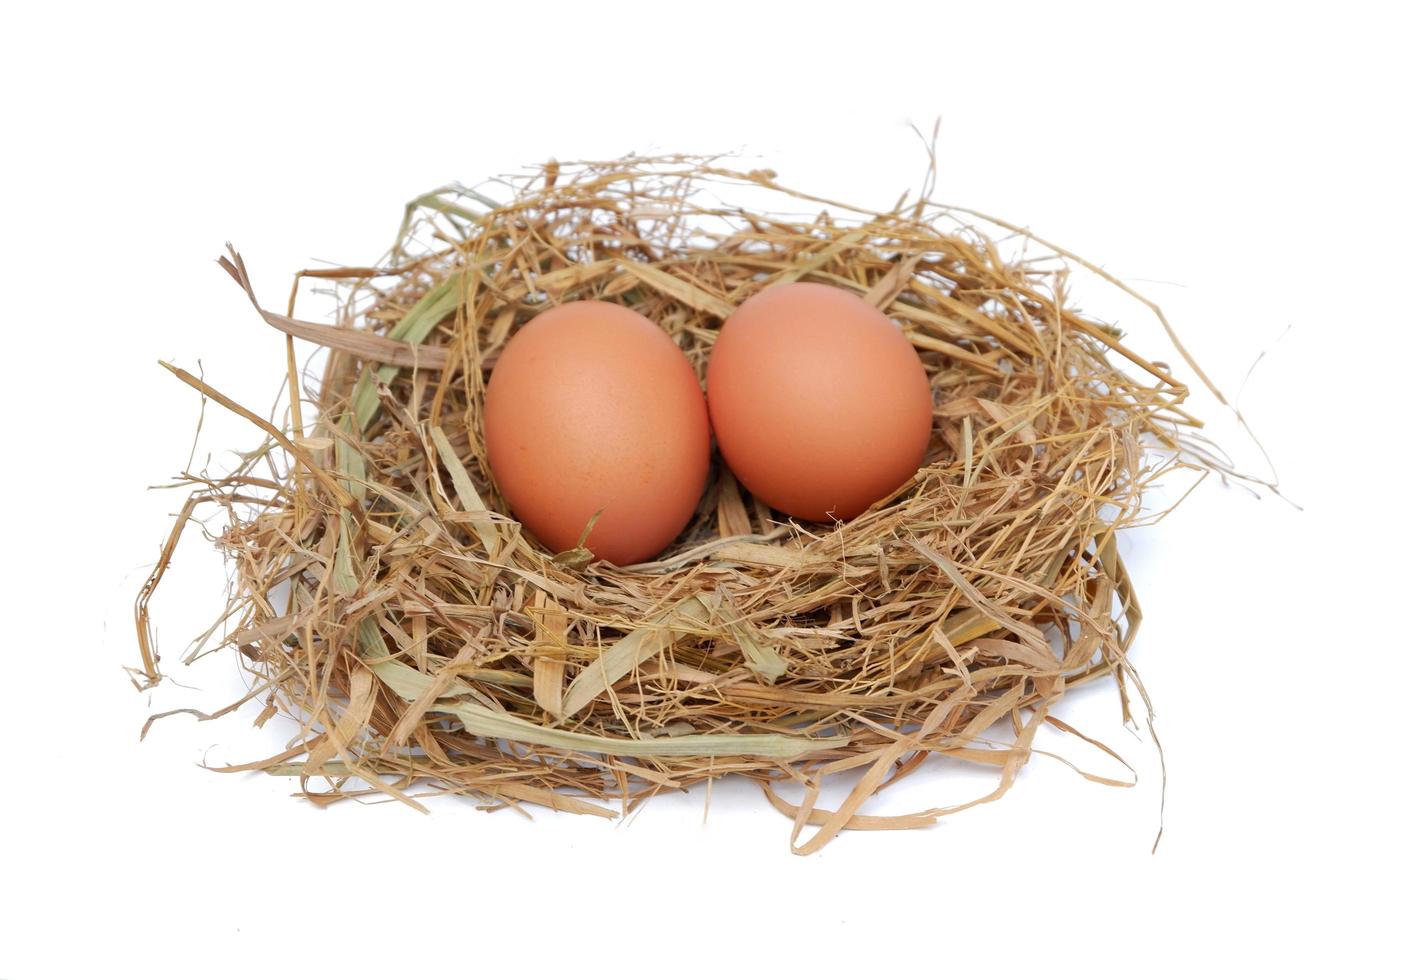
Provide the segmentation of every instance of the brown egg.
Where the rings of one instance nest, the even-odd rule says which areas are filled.
[[[709,429],[705,401],[695,372],[680,347],[656,324],[626,307],[597,300],[566,303],[536,316],[512,336],[494,367],[485,396],[484,430],[491,471],[514,516],[553,552],[574,547],[594,514],[603,510],[585,545],[599,558],[623,565],[654,557],[682,531],[694,512],[704,487],[709,461]]]
[[[764,503],[805,520],[849,520],[902,485],[916,472],[926,452],[932,428],[932,394],[922,363],[908,340],[887,317],[853,293],[827,285],[798,283],[770,287],[744,303],[722,326],[709,361],[707,387],[711,422],[723,457],[741,483]]]

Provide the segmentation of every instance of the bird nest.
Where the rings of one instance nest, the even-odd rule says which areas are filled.
[[[671,157],[556,165],[471,188],[446,188],[410,203],[395,245],[380,266],[303,271],[337,286],[338,312],[331,325],[292,318],[256,306],[271,326],[323,347],[322,376],[271,422],[175,367],[181,379],[264,430],[265,442],[231,473],[187,477],[193,492],[137,605],[142,685],[162,678],[146,608],[190,515],[216,507],[229,524],[216,539],[234,573],[221,639],[255,677],[244,702],[263,702],[258,725],[280,714],[294,721],[287,751],[240,767],[299,777],[302,794],[318,803],[382,793],[418,807],[429,793],[459,794],[493,807],[534,805],[611,817],[660,794],[726,776],[751,778],[793,823],[793,849],[814,852],[844,829],[915,828],[1008,791],[1043,725],[1079,735],[1053,712],[1069,690],[1098,679],[1116,683],[1129,722],[1127,686],[1140,690],[1127,656],[1141,615],[1116,536],[1141,520],[1144,488],[1172,467],[1204,465],[1184,453],[1186,389],[1165,366],[1130,351],[1114,328],[1069,308],[1067,272],[1083,269],[1131,292],[1097,268],[994,218],[933,203],[927,192],[882,214],[784,189],[771,171],[731,172],[712,159]],[[628,305],[662,327],[702,374],[723,319],[758,290],[796,280],[847,288],[887,314],[918,350],[935,396],[934,426],[926,460],[910,483],[844,524],[801,524],[752,499],[716,459],[694,519],[657,560],[618,568],[579,548],[552,555],[510,517],[489,470],[481,423],[487,377],[508,340],[530,317],[558,303],[590,298]],[[974,801],[895,817],[861,812],[873,795],[938,755],[997,769],[997,788]],[[235,252],[221,263],[257,303],[243,263]],[[820,805],[827,782],[851,786],[830,808]],[[292,343],[286,368],[292,397],[301,392]]]

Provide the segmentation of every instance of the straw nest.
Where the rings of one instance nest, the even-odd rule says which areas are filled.
[[[845,829],[914,828],[1007,791],[1044,723],[1078,735],[1052,712],[1068,690],[1098,678],[1116,683],[1128,722],[1129,651],[1141,613],[1117,546],[1117,532],[1141,520],[1145,485],[1186,460],[1181,433],[1198,422],[1180,407],[1188,392],[1165,367],[1127,349],[1116,330],[1068,307],[1068,269],[1105,273],[996,219],[933,203],[927,193],[880,214],[784,189],[771,171],[732,172],[711,158],[661,157],[555,165],[474,188],[446,188],[411,203],[393,248],[380,266],[303,272],[338,284],[335,324],[260,312],[273,327],[326,348],[322,377],[272,423],[174,367],[180,378],[263,429],[266,441],[231,474],[184,476],[194,491],[137,603],[142,685],[161,679],[146,609],[188,518],[206,507],[223,510],[227,529],[216,538],[234,573],[222,634],[255,677],[246,701],[264,704],[256,723],[284,714],[298,726],[286,752],[238,767],[298,776],[303,794],[317,803],[383,793],[415,805],[428,792],[467,795],[489,806],[538,806],[613,817],[656,795],[733,774],[757,781],[774,807],[794,820],[793,849],[808,854]],[[508,338],[530,317],[554,304],[588,297],[626,304],[663,327],[702,373],[722,319],[757,290],[799,279],[851,289],[888,314],[918,349],[936,396],[935,427],[926,462],[908,485],[849,523],[798,524],[751,499],[717,463],[692,524],[657,561],[615,568],[580,550],[550,555],[509,516],[488,469],[480,422],[486,380]],[[916,770],[933,754],[998,769],[998,787],[980,800],[896,817],[860,812],[878,790]],[[832,808],[818,806],[823,785],[854,784]],[[220,261],[257,303],[239,255]],[[1033,257],[1006,254],[997,242],[1027,238]],[[286,368],[292,395],[299,390],[292,344]],[[726,202],[765,199],[761,212]]]

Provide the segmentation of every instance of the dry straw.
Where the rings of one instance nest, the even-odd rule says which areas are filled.
[[[1145,486],[1175,466],[1200,467],[1179,434],[1200,424],[1180,406],[1188,392],[1165,367],[1128,349],[1115,330],[1068,308],[1065,291],[1068,268],[1106,274],[1052,245],[1030,258],[1006,255],[997,241],[1026,238],[1019,228],[921,197],[881,214],[786,190],[770,171],[731,172],[710,158],[662,157],[557,165],[474,189],[447,188],[414,201],[382,266],[302,272],[338,283],[341,312],[333,326],[261,311],[270,326],[329,349],[312,419],[303,417],[292,343],[289,347],[290,414],[274,424],[174,367],[179,378],[262,429],[267,441],[232,474],[185,478],[194,491],[136,604],[144,686],[162,678],[146,608],[190,515],[219,507],[230,527],[218,538],[235,574],[222,640],[257,678],[246,699],[299,726],[286,752],[236,768],[296,776],[312,802],[386,793],[416,807],[427,792],[464,794],[491,806],[537,805],[611,818],[661,793],[732,774],[752,779],[793,823],[793,849],[810,854],[845,829],[915,828],[1008,791],[1043,725],[1084,738],[1052,712],[1069,689],[1099,678],[1115,682],[1129,722],[1128,687],[1142,692],[1127,657],[1141,613],[1117,547],[1117,531],[1141,521]],[[488,471],[480,423],[485,382],[508,338],[528,318],[554,304],[591,297],[629,305],[663,327],[702,373],[722,318],[759,289],[800,279],[852,290],[892,317],[921,354],[936,396],[935,430],[926,463],[910,483],[854,520],[834,526],[796,524],[756,502],[716,465],[694,521],[660,560],[624,569],[594,562],[584,550],[549,555],[509,517]],[[866,801],[937,755],[997,769],[997,789],[975,801],[896,817],[862,813]],[[834,808],[819,806],[821,790],[846,779],[852,788]],[[221,263],[257,303],[239,254]],[[762,213],[722,201],[769,198]]]

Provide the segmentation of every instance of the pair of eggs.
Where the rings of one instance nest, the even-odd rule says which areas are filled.
[[[922,364],[909,341],[887,317],[851,292],[821,284],[796,283],[769,287],[737,308],[719,330],[708,364],[706,401],[695,370],[679,346],[656,324],[627,307],[600,301],[576,301],[540,313],[513,335],[497,360],[486,389],[483,422],[489,466],[513,515],[551,550],[574,548],[594,518],[585,546],[597,557],[623,566],[654,557],[679,535],[695,513],[709,473],[711,432],[729,469],[758,499],[787,514],[808,521],[849,520],[908,481],[924,459],[932,427],[932,393]]]

